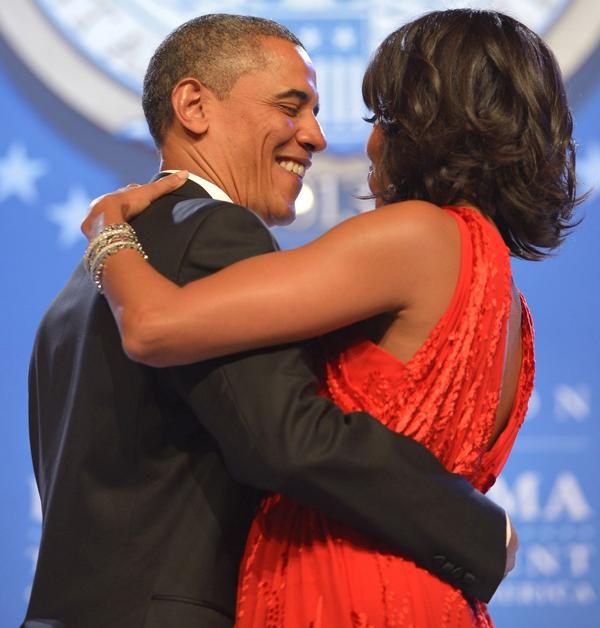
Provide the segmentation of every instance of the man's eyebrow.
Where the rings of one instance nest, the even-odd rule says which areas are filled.
[[[292,88],[283,92],[276,94],[276,99],[288,98],[290,97],[297,98],[303,105],[311,99],[308,93],[302,90]],[[313,111],[316,116],[320,108],[318,102]]]

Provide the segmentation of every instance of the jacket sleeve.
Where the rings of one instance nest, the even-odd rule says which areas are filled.
[[[488,601],[501,581],[505,564],[505,512],[475,489],[463,477],[447,472],[431,452],[408,437],[392,432],[368,414],[360,412],[345,414],[331,401],[316,394],[318,383],[310,342],[258,350],[199,364],[169,369],[173,385],[203,425],[216,438],[229,471],[237,481],[268,491],[279,492],[365,533],[478,599]],[[191,240],[180,268],[179,282],[186,283],[246,257],[273,251],[276,245],[260,220],[245,208],[225,203],[208,212]]]

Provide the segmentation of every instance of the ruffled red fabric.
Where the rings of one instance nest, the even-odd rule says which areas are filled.
[[[461,233],[461,266],[457,285],[450,305],[418,352],[405,364],[366,338],[356,336],[326,367],[326,394],[345,411],[367,411],[392,430],[406,434],[429,448],[450,471],[464,475],[478,490],[489,490],[507,459],[527,410],[534,375],[533,328],[529,311],[522,295],[522,360],[516,397],[507,425],[490,448],[503,371],[512,282],[508,250],[495,228],[477,211],[467,208],[444,208],[455,218]],[[236,627],[241,628],[358,628],[403,627],[426,628],[489,627],[493,625],[484,604],[470,605],[459,590],[433,576],[410,561],[378,550],[376,543],[309,508],[303,507],[278,494],[264,499],[251,528],[240,573]]]

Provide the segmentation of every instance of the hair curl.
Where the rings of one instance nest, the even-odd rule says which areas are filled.
[[[386,202],[413,199],[427,200],[438,205],[468,203],[476,206],[493,220],[514,256],[530,260],[541,259],[560,244],[571,227],[573,208],[583,199],[576,197],[575,174],[575,146],[572,137],[572,120],[559,68],[551,51],[537,35],[514,19],[497,12],[458,9],[429,13],[391,33],[379,47],[369,65],[363,80],[363,99],[384,133],[382,160],[378,167],[392,185],[383,196]]]
[[[225,14],[207,14],[188,21],[177,28],[160,44],[151,58],[144,78],[142,104],[151,135],[159,149],[163,141],[165,130],[172,124],[174,113],[171,102],[171,93],[177,83],[185,77],[190,76],[196,78],[223,100],[242,74],[264,67],[268,59],[260,44],[260,38],[273,37],[286,40],[296,45],[303,47],[299,39],[285,27],[273,21],[257,17]]]

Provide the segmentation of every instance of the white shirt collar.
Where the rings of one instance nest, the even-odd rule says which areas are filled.
[[[213,183],[190,172],[187,177],[202,187],[213,199],[235,204],[233,200],[221,189]],[[160,171],[166,173],[173,173],[179,171],[174,169],[172,170],[166,170]]]

